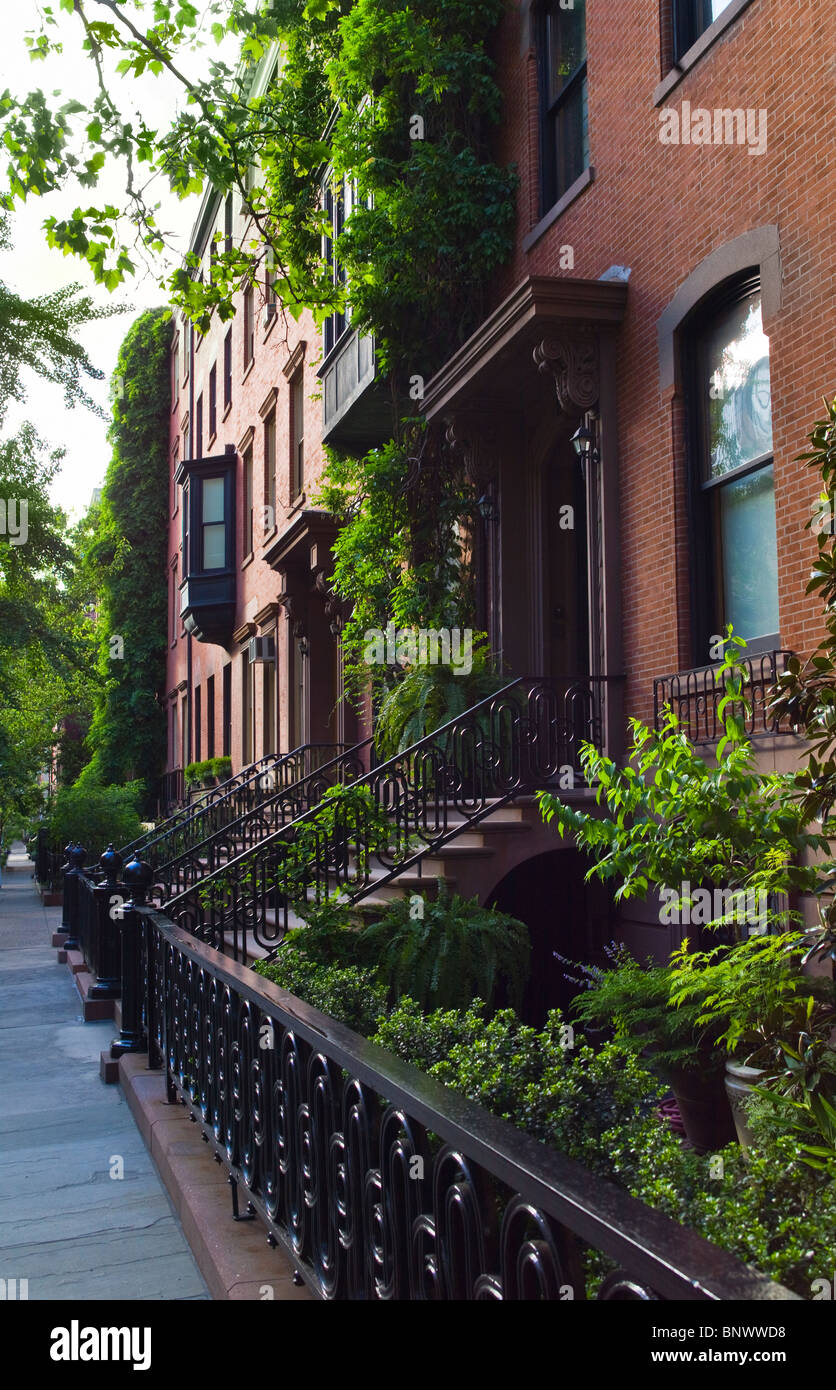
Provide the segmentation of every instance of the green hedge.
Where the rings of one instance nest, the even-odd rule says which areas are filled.
[[[594,1049],[553,1010],[541,1032],[528,1027],[509,1009],[488,1017],[485,1003],[475,999],[468,1009],[424,1013],[416,1001],[406,997],[387,1010],[385,989],[375,983],[373,971],[317,963],[290,948],[280,953],[280,962],[256,967],[259,972],[464,1095],[575,1160],[804,1297],[812,1298],[815,1279],[832,1279],[836,1232],[836,1173],[813,1171],[802,1162],[798,1143],[764,1122],[757,1129],[757,1144],[745,1157],[736,1143],[713,1155],[698,1155],[685,1147],[654,1111],[665,1087],[636,1056],[615,1041]],[[585,1260],[592,1289],[611,1267],[601,1254],[589,1250]]]

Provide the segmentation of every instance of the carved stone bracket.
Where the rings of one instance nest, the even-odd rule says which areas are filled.
[[[587,327],[578,327],[561,334],[551,334],[534,349],[534,360],[540,371],[551,373],[554,380],[558,402],[562,413],[572,415],[592,409],[598,401],[600,394],[600,375],[598,342],[596,333]]]
[[[321,570],[316,573],[315,588],[317,593],[324,603],[325,616],[329,621],[330,631],[335,638],[341,636],[348,614],[348,607],[330,586],[324,572]]]
[[[458,412],[446,420],[445,443],[450,450],[463,456],[468,477],[474,485],[483,490],[498,478],[501,437],[504,420],[497,420],[487,411],[476,411]]]
[[[306,603],[297,595],[286,591],[278,596],[277,602],[285,611],[287,619],[290,624],[293,637],[298,640],[308,638]]]

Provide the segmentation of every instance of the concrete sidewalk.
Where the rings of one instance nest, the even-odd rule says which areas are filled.
[[[20,842],[13,847],[0,890],[0,1279],[27,1279],[30,1300],[164,1300],[207,1299],[209,1295],[178,1220],[120,1089],[99,1080],[99,1054],[113,1038],[114,1022],[82,1023],[80,998],[66,967],[59,965],[49,942],[61,919],[60,908],[43,908],[32,878],[33,866]]]

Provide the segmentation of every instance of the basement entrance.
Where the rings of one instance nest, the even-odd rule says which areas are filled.
[[[589,867],[589,860],[573,848],[561,848],[532,858],[517,866],[502,880],[488,900],[487,905],[518,918],[528,926],[531,940],[531,969],[522,1009],[523,1022],[535,1027],[543,1027],[548,1010],[558,1008],[566,1013],[579,986],[566,979],[566,972],[576,976],[578,972],[557,957],[589,963],[595,960],[603,907],[603,922],[607,922],[606,895],[599,884],[585,884],[584,876]]]

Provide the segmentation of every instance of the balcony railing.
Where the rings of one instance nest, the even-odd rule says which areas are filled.
[[[343,334],[335,346],[327,355],[318,373],[322,383],[323,413],[322,436],[323,442],[336,447],[361,449],[371,447],[392,434],[391,409],[383,392],[375,385],[376,365],[374,339],[350,330]]]
[[[723,722],[718,713],[718,704],[727,692],[724,682],[723,669],[720,665],[711,665],[658,678],[654,682],[654,727],[658,730],[663,722],[665,705],[669,705],[679,720],[681,729],[694,744],[719,741],[724,732]],[[744,718],[745,731],[752,740],[792,732],[788,723],[767,714],[768,695],[792,652],[774,650],[744,657],[742,663],[746,670],[743,694],[750,707]]]

